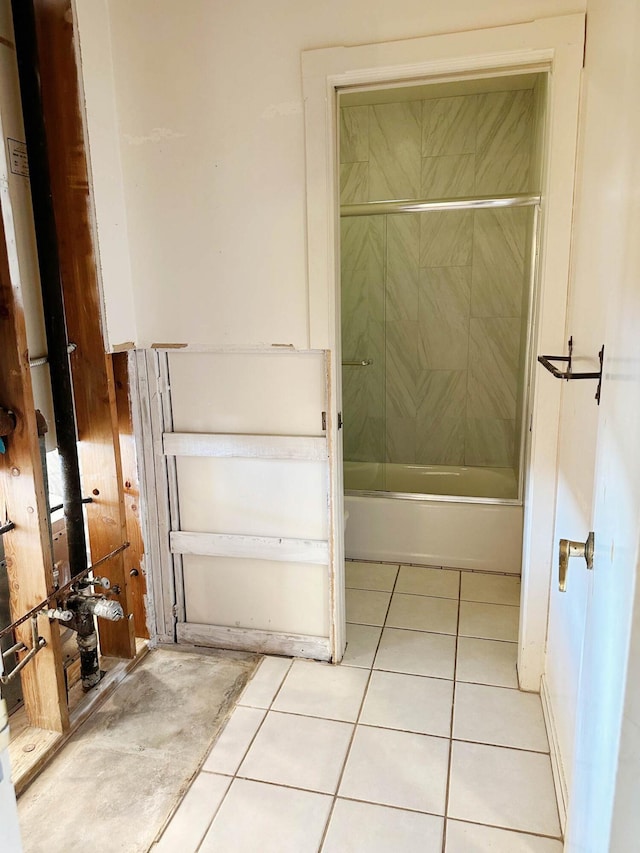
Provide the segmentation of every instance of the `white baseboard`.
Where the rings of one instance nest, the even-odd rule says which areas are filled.
[[[568,790],[559,747],[559,742],[551,703],[545,676],[543,675],[541,681],[541,698],[543,715],[550,747],[550,756],[559,815],[562,832],[565,833],[568,803]]]

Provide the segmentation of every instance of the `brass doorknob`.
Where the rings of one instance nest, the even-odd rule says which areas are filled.
[[[565,539],[561,539],[559,545],[559,589],[561,593],[566,591],[569,560],[571,557],[580,556],[584,557],[588,569],[593,569],[594,543],[594,533],[590,532],[585,543]]]

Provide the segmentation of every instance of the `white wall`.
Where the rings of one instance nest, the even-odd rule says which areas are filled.
[[[584,0],[493,0],[481,4],[473,0],[387,0],[373,5],[365,0],[328,0],[312,3],[284,0],[229,2],[214,0],[76,0],[82,53],[94,179],[113,162],[112,182],[118,183],[117,159],[99,136],[113,134],[114,122],[109,78],[113,75],[138,342],[141,347],[155,341],[242,345],[290,343],[303,348],[308,343],[305,240],[305,175],[300,56],[301,49],[381,41],[500,25],[584,10]],[[128,302],[121,304],[122,288],[115,271],[107,270],[107,249],[101,248],[108,318],[113,328],[127,328]],[[120,224],[121,208],[100,198],[109,188],[95,185],[100,238]],[[105,49],[110,32],[112,63]]]
[[[78,22],[82,24],[82,37],[77,46],[78,62],[82,69],[80,87],[85,99],[85,115],[89,152],[89,169],[93,195],[98,241],[98,263],[103,285],[104,304],[103,325],[107,348],[112,349],[127,342],[135,342],[137,336],[129,254],[129,243],[120,150],[118,122],[113,73],[109,14],[106,3],[98,0],[91,4],[91,15],[86,14],[87,5],[80,2],[78,12],[83,13]]]

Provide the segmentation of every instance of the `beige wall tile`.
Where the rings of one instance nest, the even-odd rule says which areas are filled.
[[[415,419],[417,411],[418,349],[418,321],[406,320],[404,321],[387,321],[386,326],[386,394],[387,416],[392,415],[398,417]]]
[[[472,153],[462,155],[447,155],[423,158],[421,174],[421,197],[427,199],[438,199],[464,197],[472,196],[474,192],[475,174],[475,157]]]
[[[533,100],[532,90],[491,93],[478,96],[477,134],[476,145],[476,192],[483,195],[526,192],[529,186],[531,147],[532,142]]]
[[[478,418],[499,418],[514,419],[516,405],[520,327],[519,318],[475,318],[471,317],[470,324],[468,394],[467,416]]]
[[[464,464],[465,446],[465,422],[467,371],[430,370],[422,372],[419,390],[419,402],[416,435],[416,464],[455,465]]]
[[[529,219],[529,212],[525,207],[499,210],[483,210],[474,212],[473,264],[471,312],[473,317],[519,317],[522,309],[525,263],[526,230]]]
[[[340,163],[350,163],[368,161],[369,157],[369,106],[356,106],[354,107],[343,107],[340,111]]]
[[[369,130],[370,200],[417,198],[420,186],[421,156],[421,101],[393,104],[386,104],[369,107]]]
[[[511,419],[487,418],[467,418],[466,423],[465,448],[465,464],[473,466],[504,467],[513,467],[515,463],[514,455],[515,433],[515,421]]]
[[[363,203],[368,200],[369,186],[369,164],[365,162],[342,164],[340,167],[340,184],[341,204],[350,204]]]
[[[341,267],[343,272],[347,269],[366,269],[382,281],[384,276],[384,246],[386,225],[384,216],[366,216],[362,217],[348,217],[341,220]]]
[[[472,259],[473,225],[473,211],[437,211],[420,214],[420,267],[464,266],[469,265]]]
[[[388,413],[386,417],[386,456],[384,461],[401,464],[415,464],[416,427],[417,423],[415,416],[410,418],[404,418]]]
[[[408,320],[416,321],[418,312],[419,268],[420,234],[420,215],[391,215],[387,217],[386,285],[386,317],[387,321]]]
[[[423,101],[422,123],[422,156],[428,156],[474,153],[476,144],[476,122],[477,96],[462,96],[458,97],[433,99]]]
[[[420,333],[419,348],[420,368],[426,369],[466,370],[468,359],[471,267],[441,267],[423,268],[420,272],[419,304],[418,317]]]

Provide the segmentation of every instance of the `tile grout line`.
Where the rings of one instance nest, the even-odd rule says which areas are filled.
[[[192,789],[195,783],[205,771],[203,769],[204,765],[210,756],[236,710],[239,706],[238,701],[257,672],[262,662],[261,660],[254,670],[250,678],[245,684],[240,694],[235,700],[234,705],[228,716],[226,721],[209,747],[201,761],[197,770],[191,779],[188,786],[174,807],[173,812],[163,828],[161,835],[156,837],[150,849],[151,850],[155,849],[161,842],[178,812],[184,801]],[[197,853],[207,833],[225,798],[231,783],[230,782],[224,795],[211,817],[202,836],[194,849],[194,853]]]
[[[393,583],[385,617],[381,632],[377,642],[371,666],[368,670],[368,675],[359,708],[340,773],[338,779],[330,810],[325,825],[318,849],[318,853],[323,849],[338,797],[338,793],[343,779],[350,753],[357,730],[373,673],[373,668],[384,630],[384,625],[388,616],[395,588],[398,580],[400,567],[397,563],[397,568],[395,578]]]
[[[405,729],[394,726],[387,726],[357,721],[357,724],[365,728],[383,731],[394,731],[409,734],[413,734],[437,739],[488,747],[498,749],[503,749],[540,755],[549,755],[549,751],[500,743],[458,737],[454,738],[450,735],[443,735],[412,729]],[[299,712],[285,711],[271,708],[270,712],[274,714],[305,719],[321,720],[355,726],[355,722],[343,719]],[[408,673],[398,673],[391,671],[391,674],[396,674],[406,676],[410,678],[420,678],[429,679],[433,677]],[[200,771],[212,775],[232,776],[232,774],[215,771],[204,770]],[[244,759],[258,732],[262,726],[262,721],[249,746],[243,755],[240,765]],[[235,775],[243,779],[252,779],[253,777],[239,775],[236,771]],[[435,679],[442,681],[446,681],[454,685],[453,679]],[[383,670],[375,670],[375,672],[390,672]],[[493,687],[494,686],[481,684],[479,686]],[[499,689],[509,689],[518,692],[512,688],[495,688]],[[252,780],[262,782],[267,780],[257,779]],[[319,791],[317,793],[327,793]]]
[[[454,571],[492,577],[502,577],[513,578],[521,580],[521,574],[519,573],[494,571],[486,569],[475,569],[466,567],[454,566],[445,566],[434,564],[428,564],[405,562],[396,563],[389,561],[347,558],[345,563],[361,563],[369,565],[386,565],[390,566],[397,565],[401,567],[411,567],[427,569],[432,569],[436,571]]]
[[[507,832],[552,840],[562,841],[562,837],[538,832],[534,830],[518,829],[513,827],[481,822],[466,818],[450,818],[451,821],[496,829]],[[335,798],[335,796],[325,791],[320,791],[310,788],[303,788],[289,784],[264,780],[257,780],[250,777],[239,776],[235,777],[225,774],[217,773],[212,775],[220,776],[231,781],[235,778],[246,781],[277,788],[284,788],[288,790],[314,794],[325,797]],[[419,815],[427,815],[438,818],[443,818],[443,815],[436,812],[423,811],[410,806],[401,806],[393,804],[361,799],[353,796],[343,796],[339,798],[347,801],[376,806],[382,808]]]
[[[529,830],[518,829],[495,824],[481,823],[475,820],[456,818],[451,818],[449,819],[457,823],[465,823],[473,826],[484,827],[510,833],[543,839],[562,842],[563,840],[562,836],[551,835]]]
[[[454,665],[453,680],[452,701],[450,723],[449,753],[448,758],[447,776],[445,798],[443,824],[442,853],[446,853],[447,831],[447,819],[449,804],[453,750],[453,734],[455,709],[456,687],[457,660],[459,636],[461,605],[462,577],[460,575],[459,584],[459,591],[457,617],[456,634],[454,653]]]
[[[394,563],[396,567],[395,579],[391,591],[384,621],[382,626],[371,626],[381,629],[373,656],[372,664],[367,668],[369,672],[359,710],[343,763],[335,792],[332,797],[332,803],[318,850],[324,845],[329,827],[338,797],[338,793],[358,726],[363,725],[360,721],[374,669],[376,656],[379,650],[392,602],[399,578],[400,564]],[[228,776],[230,780],[229,785],[221,802],[212,817],[197,848],[199,851],[214,820],[226,798],[233,782],[237,778],[249,780],[250,777],[239,776],[238,772],[245,758],[260,730],[268,714],[273,711],[273,706],[296,659],[290,659],[289,664],[272,698],[268,708],[255,710],[264,710],[264,716],[238,764],[236,771]],[[445,815],[434,815],[435,817],[443,817],[443,852],[446,841],[446,829],[452,757],[454,711],[455,713],[455,693],[457,681],[457,654],[458,650],[461,603],[461,598],[459,594],[458,598],[457,621],[454,662],[454,672],[453,679],[439,679],[453,682],[453,693],[450,728],[450,733],[448,739],[450,744],[449,761],[447,776],[447,788],[445,804]],[[543,754],[536,750],[529,750],[517,747],[472,741],[464,741],[471,743],[476,743],[487,746]],[[495,828],[527,835],[534,835],[544,838],[556,838],[552,836],[505,827],[495,827]],[[382,807],[414,812],[418,814],[433,814],[413,809],[379,803],[374,805]],[[294,790],[312,790],[260,780],[250,780],[251,781],[261,781],[265,784],[288,788]],[[438,636],[453,636],[436,632],[427,632],[409,628],[403,630],[416,630],[421,633],[432,633]],[[368,801],[346,796],[345,800],[352,800],[356,802],[368,803]],[[368,726],[372,728],[379,728],[383,730],[395,730],[382,726]],[[481,826],[493,826],[473,821],[466,821]],[[437,596],[424,596],[444,600],[456,600],[454,599],[447,599]],[[483,685],[486,686],[501,689],[501,685]],[[242,706],[236,704],[234,711],[239,707],[255,707],[250,705]],[[459,578],[459,589],[461,593],[462,577]],[[314,715],[300,714],[296,716],[311,717]],[[416,674],[420,677],[438,677]],[[484,682],[470,682],[482,685]],[[358,669],[366,669],[363,667],[352,667]],[[502,689],[513,689],[515,688],[502,687]],[[200,773],[209,773],[201,769]],[[216,774],[224,777],[228,774]],[[402,729],[394,729],[398,731],[407,731]],[[509,643],[514,641],[498,641]],[[319,719],[328,719],[321,716]],[[424,734],[416,731],[415,734]],[[283,711],[277,713],[290,713]],[[430,735],[434,737],[442,737],[435,735]],[[485,573],[493,575],[497,573]],[[492,603],[490,602],[477,602],[481,603]],[[491,639],[489,638],[476,638],[480,639]],[[314,793],[324,793],[315,791]]]
[[[269,708],[265,709],[254,709],[257,710],[264,710],[265,712],[260,723],[243,754],[234,772],[230,777],[230,781],[223,797],[211,818],[201,839],[194,852],[200,851],[217,815],[222,807],[236,778],[244,778],[236,776],[265,721],[270,710],[292,666],[293,659],[290,659],[288,668],[284,674],[279,686],[271,700]],[[254,707],[252,706],[240,706],[239,701],[241,694],[227,722],[228,724],[233,714],[240,707]],[[215,742],[205,760],[206,761],[215,747]],[[264,655],[261,665],[268,656]],[[223,734],[224,728],[220,733],[218,739]],[[201,767],[199,775],[204,772]],[[254,677],[257,673],[257,669],[255,670]],[[246,690],[248,685],[244,685]],[[219,775],[227,775],[225,774],[216,774]]]

